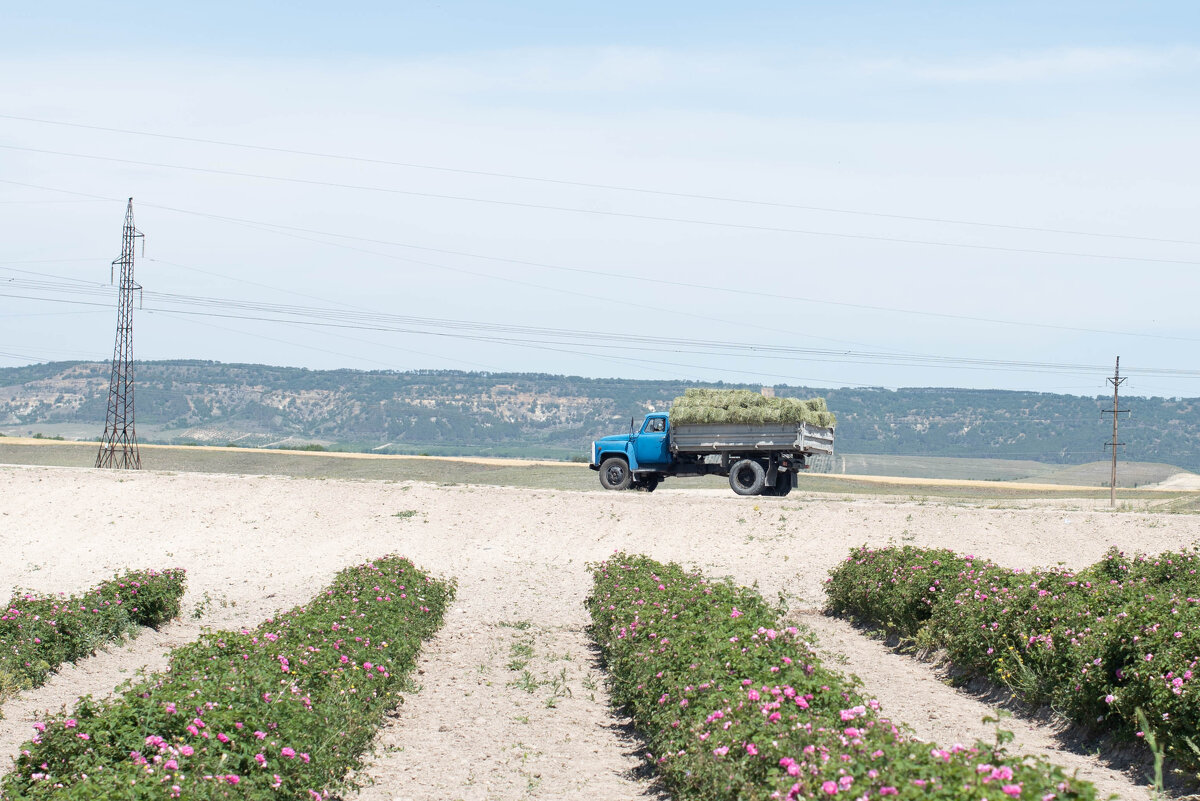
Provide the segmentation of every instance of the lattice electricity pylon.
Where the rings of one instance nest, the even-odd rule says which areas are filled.
[[[133,292],[143,288],[134,281],[134,240],[144,237],[134,226],[132,203],[131,197],[128,203],[123,229],[121,257],[111,263],[110,282],[118,265],[120,270],[118,314],[105,431],[96,460],[96,467],[123,469],[140,469],[140,458],[136,441],[134,403],[134,375],[132,349],[132,330]]]

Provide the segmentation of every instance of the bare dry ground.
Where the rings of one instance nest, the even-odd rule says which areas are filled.
[[[141,466],[147,470],[339,479],[404,480],[587,491],[597,488],[597,477],[584,463],[469,457],[390,455],[366,453],[298,451],[220,446],[141,445]],[[1042,464],[1040,470],[1053,479],[996,480],[1005,470],[980,465],[1026,465],[1002,460],[935,457],[855,456],[865,466],[884,468],[878,474],[802,473],[799,479],[802,490],[862,494],[917,494],[933,496],[1010,499],[1054,496],[1108,498],[1108,490],[1097,480],[1096,463],[1065,468]],[[92,467],[96,457],[96,443],[32,438],[0,437],[0,464]],[[1177,473],[1176,483],[1150,486],[1148,476],[1169,477],[1176,468],[1145,463],[1121,462],[1117,492],[1122,501],[1148,501],[1165,506],[1173,500],[1192,501],[1200,484],[1189,484],[1184,477],[1200,478],[1190,473]],[[727,489],[727,479],[716,476],[669,481],[668,488]],[[1126,477],[1141,483],[1137,488],[1126,487]],[[1107,481],[1109,467],[1105,464],[1102,478]]]
[[[6,703],[0,723],[0,759],[7,763],[44,709],[61,707],[85,693],[104,694],[140,669],[162,667],[164,649],[192,638],[201,627],[253,626],[270,613],[306,600],[343,566],[395,551],[438,573],[458,578],[460,590],[443,629],[426,647],[416,679],[419,685],[379,737],[377,753],[356,775],[365,799],[504,799],[582,797],[611,800],[655,797],[659,790],[640,768],[638,741],[609,703],[601,672],[586,636],[587,564],[622,549],[678,561],[786,596],[790,609],[815,628],[831,660],[863,678],[868,690],[925,736],[947,743],[991,734],[979,721],[990,709],[979,699],[949,688],[929,666],[892,652],[844,624],[819,615],[822,579],[853,545],[911,543],[977,552],[1012,566],[1055,565],[1082,566],[1099,558],[1110,544],[1151,552],[1200,541],[1200,516],[1107,510],[1107,500],[1070,498],[966,501],[902,495],[797,492],[786,498],[739,498],[726,490],[667,490],[650,494],[374,480],[166,472],[113,473],[73,467],[0,466],[0,592],[17,586],[45,592],[80,590],[126,567],[181,565],[190,571],[183,620],[66,669],[45,686]],[[1111,769],[1104,760],[1066,750],[1053,727],[1011,720],[1019,749],[1049,755],[1124,799],[1150,798],[1144,778]]]
[[[1172,475],[1166,479],[1151,487],[1160,490],[1200,490],[1200,476],[1194,473],[1185,472]]]

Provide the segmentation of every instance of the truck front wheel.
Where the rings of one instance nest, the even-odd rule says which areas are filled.
[[[627,463],[622,459],[614,457],[609,457],[602,462],[599,469],[600,482],[605,489],[612,490],[624,490],[630,487],[632,477]]]
[[[742,459],[730,466],[729,483],[734,492],[739,495],[750,496],[761,494],[765,483],[766,472],[762,465],[756,461],[749,459]]]

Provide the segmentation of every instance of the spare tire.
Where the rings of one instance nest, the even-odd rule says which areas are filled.
[[[766,471],[759,462],[749,459],[743,459],[734,463],[730,468],[729,479],[730,486],[737,495],[750,496],[761,494],[765,483]]]

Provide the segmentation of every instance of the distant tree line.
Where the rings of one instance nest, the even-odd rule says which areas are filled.
[[[262,442],[290,437],[316,440],[347,449],[479,453],[495,452],[569,456],[580,454],[593,437],[626,431],[629,420],[653,409],[665,410],[673,398],[694,385],[760,389],[758,385],[612,379],[524,373],[324,370],[181,360],[137,362],[137,420],[166,439],[186,439],[188,431],[203,429]],[[1071,464],[1102,459],[1111,424],[1100,415],[1111,399],[1035,392],[941,388],[862,388],[827,390],[781,385],[773,388],[778,395],[800,397],[823,395],[838,418],[837,448],[844,453],[1007,458]],[[79,422],[103,426],[110,366],[102,363],[58,362],[0,369],[0,426]],[[1123,460],[1165,462],[1200,471],[1200,399],[1128,397],[1122,403],[1132,413],[1122,419]]]

